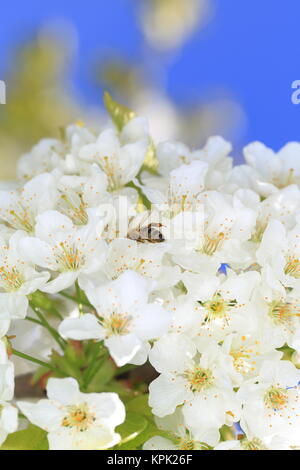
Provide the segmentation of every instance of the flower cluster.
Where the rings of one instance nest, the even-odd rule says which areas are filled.
[[[113,121],[98,134],[80,123],[67,127],[61,140],[43,140],[19,161],[17,183],[2,186],[0,193],[0,418],[0,442],[17,429],[17,408],[13,401],[14,365],[23,373],[21,360],[32,358],[33,351],[37,351],[38,380],[47,381],[47,397],[37,403],[17,401],[20,411],[31,423],[47,432],[50,449],[104,449],[123,444],[122,432],[114,429],[125,421],[125,408],[115,391],[127,402],[116,376],[149,361],[157,373],[149,386],[149,402],[157,429],[138,442],[145,449],[225,449],[236,450],[291,449],[300,447],[300,409],[298,383],[300,374],[300,143],[290,143],[276,154],[259,142],[244,148],[245,164],[233,167],[232,146],[220,137],[212,137],[201,150],[192,150],[180,142],[162,142],[155,146],[149,134],[147,121],[107,97],[106,103]],[[50,333],[50,345],[42,338]],[[31,334],[24,342],[29,324]],[[54,344],[50,361],[45,363]]]

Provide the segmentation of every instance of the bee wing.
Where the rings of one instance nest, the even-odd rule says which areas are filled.
[[[128,238],[132,240],[135,240],[136,241],[140,239],[140,235],[141,236],[139,231],[137,230],[133,230],[128,234]]]

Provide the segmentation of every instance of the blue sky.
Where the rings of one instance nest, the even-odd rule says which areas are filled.
[[[300,31],[299,27],[300,9],[300,0],[215,0],[215,14],[205,28],[195,32],[175,59],[166,65],[166,86],[168,94],[177,102],[181,104],[195,99],[202,100],[213,95],[215,90],[225,90],[228,95],[239,101],[247,114],[247,126],[242,137],[243,143],[253,140],[262,140],[267,144],[277,149],[289,140],[300,140],[300,105],[296,106],[291,103],[291,83],[300,78]],[[87,102],[96,103],[99,99],[98,92],[89,80],[90,66],[98,51],[112,49],[136,61],[143,56],[143,47],[139,30],[134,12],[133,4],[140,0],[87,0],[83,2],[51,0],[38,1],[34,0],[18,1],[12,0],[1,5],[0,56],[0,78],[8,63],[11,52],[16,43],[30,36],[45,21],[61,18],[73,23],[78,33],[79,43],[78,57],[72,71],[72,78],[75,88]],[[151,63],[154,75],[162,63],[162,56],[153,52]]]

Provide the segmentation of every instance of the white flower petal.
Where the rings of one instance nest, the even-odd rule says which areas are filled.
[[[142,308],[141,316],[136,320],[135,325],[135,332],[142,340],[146,340],[155,339],[160,337],[167,332],[170,325],[171,319],[171,314],[158,304],[148,304]]]
[[[46,400],[41,400],[36,404],[23,401],[16,402],[22,413],[26,416],[31,423],[43,429],[48,432],[57,430],[60,426],[64,417],[64,409],[60,410],[57,405],[48,400],[44,399]]]
[[[76,318],[67,318],[63,320],[59,327],[59,333],[65,338],[67,338],[82,341],[80,340],[95,339],[100,339],[100,340],[104,338],[104,332],[97,319],[94,315],[90,314],[86,314]]]
[[[171,414],[175,411],[176,407],[184,402],[187,396],[186,389],[185,387],[186,383],[184,379],[180,377],[176,377],[176,379],[170,375],[161,375],[151,383],[149,387],[149,404],[152,408],[153,413],[159,417],[163,417]]]
[[[80,395],[79,387],[77,381],[72,378],[66,378],[62,379],[50,378],[47,384],[47,395],[49,399],[61,403],[59,404],[68,405],[72,403],[76,403]]]
[[[138,337],[133,334],[128,334],[123,336],[119,335],[110,336],[109,338],[105,340],[105,344],[109,350],[112,357],[118,366],[121,367],[127,363],[131,361],[142,346],[142,342]]]

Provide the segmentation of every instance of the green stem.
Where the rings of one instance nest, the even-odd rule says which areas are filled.
[[[43,323],[42,323],[38,320],[32,317],[27,316],[25,319],[28,321],[32,322],[44,327]]]
[[[58,370],[49,364],[45,362],[35,358],[31,356],[21,352],[15,349],[12,349],[12,353],[16,356],[20,357],[21,358],[37,364],[48,369],[53,371],[54,372],[58,372]]]
[[[81,290],[78,283],[78,280],[76,280],[75,285],[76,293],[78,301],[78,307],[80,315],[82,315],[84,313],[83,310],[83,305],[81,297],[82,297],[81,292]]]
[[[60,336],[57,332],[48,322],[41,312],[39,308],[35,306],[33,302],[30,302],[30,306],[39,318],[41,324],[48,330],[50,334],[60,347],[64,350],[66,343]]]
[[[64,318],[58,310],[54,307],[52,307],[51,311],[52,311],[55,316],[56,316],[62,321]]]
[[[89,385],[93,379],[95,375],[106,359],[108,355],[108,352],[105,348],[101,355],[101,350],[97,349],[96,349],[91,359],[90,364],[86,370],[85,371],[83,375],[84,388],[87,389]],[[102,348],[102,343],[101,346]]]
[[[44,311],[50,313],[55,316],[61,320],[63,320],[63,316],[61,314],[57,309],[55,306],[55,302],[44,293],[40,291],[38,291],[29,296],[29,300],[34,304],[36,308],[39,308]]]
[[[60,295],[74,302],[74,303],[78,303],[81,302],[81,304],[86,306],[90,308],[91,308],[91,305],[83,300],[84,299],[80,299],[80,301],[75,297],[63,291],[62,291],[58,293]]]

